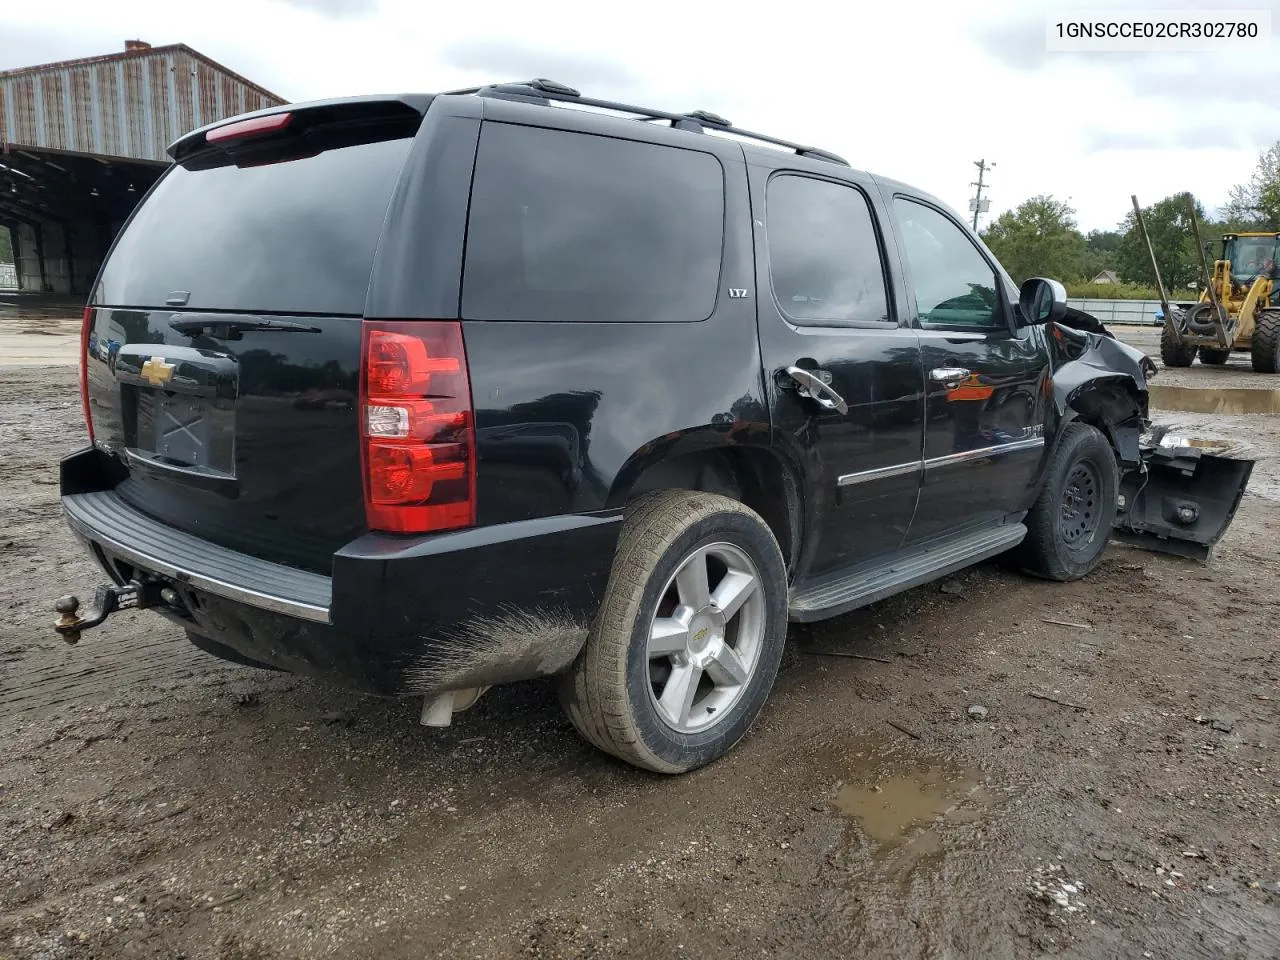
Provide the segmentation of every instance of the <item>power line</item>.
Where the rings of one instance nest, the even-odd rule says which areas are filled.
[[[970,202],[970,208],[973,213],[972,227],[976,233],[980,213],[984,213],[989,209],[990,203],[989,199],[984,202],[982,195],[985,173],[996,165],[993,161],[989,165],[985,159],[973,162],[979,171],[978,180],[969,184],[977,188],[976,195]]]

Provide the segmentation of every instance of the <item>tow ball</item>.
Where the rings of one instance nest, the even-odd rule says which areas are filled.
[[[55,611],[60,615],[53,627],[66,642],[73,645],[79,642],[82,632],[97,626],[104,622],[112,614],[123,609],[142,609],[154,605],[162,599],[163,591],[160,584],[132,580],[122,585],[106,585],[98,587],[95,593],[94,607],[83,616],[79,614],[80,602],[77,597],[70,595],[59,598],[55,603]]]

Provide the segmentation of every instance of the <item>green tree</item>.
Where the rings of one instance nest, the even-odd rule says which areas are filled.
[[[1120,231],[1112,230],[1100,230],[1094,229],[1085,236],[1087,249],[1092,253],[1105,257],[1114,257],[1119,248],[1123,235]]]
[[[1046,195],[1038,195],[1020,204],[1015,210],[1004,212],[989,225],[983,236],[984,240],[1012,277],[1019,283],[1032,276],[1047,276],[1062,280],[1081,278],[1086,268],[1087,252],[1086,241],[1076,227],[1075,212],[1068,204]]]
[[[1280,228],[1280,140],[1260,155],[1258,163],[1249,181],[1232,187],[1229,192],[1229,200],[1224,211],[1227,220],[1237,222],[1242,226],[1272,230]]]
[[[0,225],[0,263],[14,263],[14,258],[12,249],[11,236],[9,228]]]
[[[1190,283],[1200,280],[1200,271],[1187,204],[1188,193],[1180,193],[1165,198],[1143,209],[1143,216],[1163,281],[1171,294],[1182,295]],[[1116,251],[1116,265],[1121,281],[1154,286],[1155,280],[1149,254],[1134,215],[1131,211],[1121,224],[1123,235]],[[1195,200],[1195,214],[1201,225],[1202,238],[1208,240],[1212,235],[1207,229],[1203,206]]]
[[[1083,263],[1082,278],[1091,279],[1106,270],[1115,271],[1117,253],[1122,236],[1121,232],[1098,230],[1094,229],[1085,236],[1086,251]]]

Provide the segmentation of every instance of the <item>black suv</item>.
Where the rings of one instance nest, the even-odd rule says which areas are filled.
[[[286,106],[207,126],[172,144],[172,163],[118,236],[85,310],[82,383],[91,446],[61,463],[64,514],[112,580],[89,611],[62,597],[58,630],[70,641],[120,607],[150,607],[182,627],[197,647],[229,660],[320,677],[375,694],[424,696],[423,723],[443,724],[493,684],[557,675],[572,724],[597,747],[651,771],[684,772],[724,754],[748,730],[772,687],[789,622],[831,617],[1010,550],[1034,573],[1066,581],[1091,571],[1113,530],[1207,550],[1230,521],[1247,475],[1212,475],[1217,498],[1196,494],[1207,472],[1236,466],[1147,436],[1147,359],[1067,311],[1062,286],[1042,279],[1017,288],[976,235],[938,200],[908,186],[853,170],[836,155],[744,131],[709,113],[676,114],[590,99],[551,81],[532,81],[443,94],[355,98]],[[1196,517],[1171,520],[1165,501],[1176,495]],[[118,342],[108,357],[87,344]]]

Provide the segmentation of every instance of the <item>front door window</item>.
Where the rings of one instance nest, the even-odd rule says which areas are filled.
[[[894,205],[899,231],[906,249],[911,285],[915,294],[919,317],[923,323],[981,329],[994,329],[1002,326],[996,274],[975,246],[956,224],[934,209],[918,202],[897,198]]]

